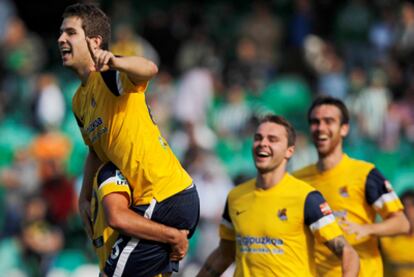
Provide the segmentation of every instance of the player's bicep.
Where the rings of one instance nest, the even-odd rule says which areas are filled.
[[[306,199],[304,211],[305,220],[305,224],[309,227],[311,231],[317,240],[321,242],[325,242],[330,240],[338,236],[342,235],[342,231],[337,223],[330,207],[326,201],[323,197],[320,192],[314,191],[309,193]]]
[[[231,240],[221,239],[220,242],[219,247],[221,251],[223,254],[223,256],[229,259],[234,259],[236,250],[235,245],[235,241]]]
[[[120,209],[129,208],[129,201],[130,203],[129,195],[125,192],[113,192],[104,196],[102,200],[103,207],[105,211],[105,215],[106,214],[111,210],[115,210]]]
[[[390,214],[394,213],[403,209],[402,204],[398,197],[394,191],[389,181],[375,168],[370,171],[367,177],[365,188],[365,195],[367,203],[371,205],[383,218],[387,218]]]

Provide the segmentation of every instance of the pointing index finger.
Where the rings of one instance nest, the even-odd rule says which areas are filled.
[[[94,61],[95,61],[96,57],[95,56],[95,52],[92,46],[91,39],[88,37],[86,37],[86,41],[88,48],[89,51]]]

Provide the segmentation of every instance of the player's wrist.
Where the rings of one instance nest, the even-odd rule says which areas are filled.
[[[366,230],[366,236],[378,235],[376,233],[376,224],[367,224],[364,226]]]
[[[108,63],[108,67],[112,70],[122,70],[122,57],[116,56],[114,55],[113,54]]]

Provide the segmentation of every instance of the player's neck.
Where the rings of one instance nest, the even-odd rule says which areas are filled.
[[[82,86],[86,85],[88,79],[91,72],[89,68],[87,67],[81,67],[83,68],[76,69],[75,72],[79,79],[80,79]]]
[[[83,61],[82,63],[76,63],[69,67],[78,77],[81,82],[82,86],[85,85],[86,85],[88,79],[91,72],[91,68],[93,68],[94,64],[91,58],[87,61]]]
[[[284,176],[286,172],[286,165],[280,165],[279,167],[272,171],[264,173],[260,173],[257,175],[256,182],[256,187],[259,188],[266,190],[271,188],[275,186],[281,181]]]
[[[319,155],[319,158],[317,163],[317,167],[319,171],[326,171],[331,169],[338,165],[341,161],[343,156],[342,146],[337,146],[332,152],[326,155]]]

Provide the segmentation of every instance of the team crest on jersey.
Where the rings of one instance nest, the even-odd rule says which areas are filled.
[[[128,185],[128,181],[127,180],[119,170],[116,170],[116,181],[117,185]]]
[[[393,188],[391,184],[388,180],[385,180],[384,184],[387,191],[388,192],[392,192],[393,190]]]
[[[319,205],[319,206],[322,213],[322,214],[326,216],[327,215],[333,214],[332,213],[332,211],[328,203],[326,202],[323,203]]]
[[[277,214],[280,220],[283,221],[287,221],[288,217],[287,219],[287,209],[285,208],[281,209],[279,209]]]
[[[343,197],[349,197],[348,188],[346,186],[342,186],[344,187],[339,188],[339,194]]]

